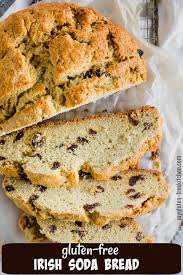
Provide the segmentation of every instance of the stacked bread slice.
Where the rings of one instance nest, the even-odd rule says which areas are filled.
[[[141,170],[129,170],[119,174],[111,180],[99,182],[91,178],[81,179],[79,186],[71,189],[65,186],[54,188],[47,188],[43,186],[36,186],[32,184],[27,180],[11,178],[4,178],[3,186],[8,197],[14,201],[18,207],[20,207],[28,213],[36,217],[47,218],[55,217],[64,220],[87,222],[91,221],[96,224],[100,225],[104,225],[112,220],[118,220],[122,218],[142,215],[147,213],[160,206],[164,202],[167,197],[167,193],[168,189],[164,179],[159,172]]]
[[[28,129],[13,133],[0,139],[0,173],[10,176],[15,177],[24,175],[28,177],[33,184],[49,187],[57,187],[62,185],[75,186],[79,184],[79,174],[83,172],[88,173],[97,180],[108,180],[122,170],[126,170],[130,167],[136,166],[141,157],[148,151],[154,151],[159,147],[162,133],[162,120],[158,110],[152,107],[146,106],[139,109],[125,113],[108,114],[102,116],[98,115],[91,117],[78,120],[44,124],[39,126],[35,126]]]
[[[83,119],[64,122],[55,122],[29,128],[3,137],[0,141],[0,171],[6,175],[3,184],[6,195],[20,208],[28,215],[21,216],[19,224],[28,239],[37,241],[47,238],[55,242],[101,242],[149,242],[153,240],[145,235],[132,217],[144,215],[157,208],[168,198],[168,187],[161,173],[153,170],[143,170],[137,169],[138,163],[144,154],[148,151],[155,151],[160,146],[162,127],[162,120],[158,110],[150,106],[146,106],[129,112],[95,116]]]
[[[46,240],[47,238],[53,242],[60,243],[125,243],[151,243],[155,240],[153,238],[144,234],[140,225],[137,224],[133,219],[127,218],[118,221],[114,221],[106,225],[101,227],[91,223],[86,223],[63,221],[59,219],[55,219],[51,218],[47,220],[34,217],[26,214],[22,214],[19,220],[19,226],[24,233],[27,240],[31,242],[38,242]]]

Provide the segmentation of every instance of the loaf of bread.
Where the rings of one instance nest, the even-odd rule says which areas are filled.
[[[154,242],[154,239],[143,232],[141,226],[134,221],[134,220],[129,218],[123,219],[117,222],[111,222],[102,227],[96,225],[83,223],[79,222],[71,223],[73,222],[64,222],[58,219],[47,219],[49,220],[37,219],[29,215],[23,214],[19,220],[19,225],[20,229],[24,232],[26,239],[30,242],[39,242],[48,239],[56,243],[150,243]]]
[[[96,224],[103,225],[112,220],[118,220],[122,218],[142,215],[148,213],[161,205],[168,198],[168,187],[162,175],[158,171],[138,170],[129,170],[114,176],[111,180],[103,182],[96,181],[90,178],[84,177],[77,188],[73,188],[71,189],[64,186],[56,188],[47,188],[43,186],[37,186],[33,185],[28,181],[15,178],[5,178],[3,184],[6,195],[20,208],[25,212],[33,216],[45,218],[53,217],[65,220],[87,222],[91,221]]]
[[[0,24],[0,35],[1,39],[0,50],[0,136],[44,120],[45,119],[75,108],[122,90],[141,83],[146,80],[146,70],[143,57],[143,52],[137,43],[126,30],[119,26],[114,24],[98,13],[90,8],[77,6],[73,4],[45,3],[21,11],[10,16]]]
[[[73,186],[78,184],[79,180],[79,174],[86,173],[90,173],[92,177],[98,180],[108,180],[119,172],[127,169],[136,165],[143,155],[148,151],[156,150],[160,145],[162,126],[162,121],[158,110],[152,107],[146,106],[139,109],[125,113],[121,113],[102,115],[95,115],[97,116],[78,120],[52,123],[39,126],[34,126],[20,132],[10,134],[0,139],[0,173],[10,176],[16,177],[20,176],[27,176],[33,184],[51,187],[57,187],[64,184]]]

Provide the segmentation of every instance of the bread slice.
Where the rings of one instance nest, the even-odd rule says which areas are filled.
[[[19,225],[20,229],[24,232],[26,239],[30,242],[37,242],[48,239],[56,243],[150,243],[154,242],[154,238],[146,235],[142,230],[141,226],[134,221],[134,220],[129,218],[123,219],[117,222],[112,222],[102,227],[96,225],[77,222],[74,223],[70,222],[64,222],[58,219],[47,219],[49,220],[37,219],[29,215],[23,214],[19,220]]]
[[[53,217],[65,220],[87,222],[91,221],[96,224],[102,225],[107,223],[112,220],[118,220],[125,217],[129,217],[143,215],[160,206],[168,197],[168,187],[162,175],[158,171],[136,170],[129,170],[117,175],[111,180],[104,182],[99,182],[89,178],[83,178],[80,183],[79,187],[70,189],[64,186],[56,188],[47,188],[43,186],[38,186],[32,185],[29,181],[21,180],[14,178],[5,178],[3,184],[6,195],[20,208],[27,213],[37,217],[48,218]]]
[[[0,35],[1,39],[0,48],[0,136],[44,120],[45,119],[70,110],[114,93],[142,83],[146,80],[146,69],[143,57],[143,52],[136,41],[126,30],[119,26],[114,24],[93,9],[72,4],[60,3],[44,3],[34,7],[21,11],[10,16],[0,23]]]
[[[17,176],[25,174],[33,184],[42,185],[50,187],[56,187],[64,184],[74,186],[78,184],[79,180],[79,173],[89,173],[97,180],[108,180],[119,172],[128,168],[136,165],[143,155],[148,151],[154,151],[160,146],[162,126],[162,121],[158,110],[152,107],[146,106],[139,109],[125,113],[120,113],[103,115],[95,115],[97,116],[78,120],[52,123],[39,126],[35,126],[17,133],[10,134],[0,139],[0,173],[10,176]]]

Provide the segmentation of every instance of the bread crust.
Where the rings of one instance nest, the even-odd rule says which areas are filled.
[[[72,4],[47,3],[43,3],[16,13],[11,15],[5,20],[0,23],[0,34],[1,38],[0,51],[0,98],[1,102],[0,123],[0,135],[2,135],[18,130],[46,119],[55,115],[83,105],[100,98],[141,83],[145,81],[147,77],[146,68],[143,57],[139,52],[139,47],[137,43],[127,31],[120,26],[114,24],[93,9]],[[37,87],[41,85],[41,89]]]
[[[154,135],[146,140],[143,145],[138,152],[131,157],[115,164],[107,165],[106,167],[100,168],[93,165],[93,166],[89,163],[85,163],[85,171],[91,174],[94,179],[99,180],[108,180],[119,172],[127,169],[132,168],[137,166],[138,162],[144,155],[148,151],[154,151],[160,147],[161,140],[162,136],[162,119],[158,110],[153,107],[145,106],[138,109],[125,113],[113,113],[105,115],[97,115],[81,119],[76,119],[72,121],[61,121],[53,122],[31,127],[31,128],[27,130],[23,130],[22,133],[26,133],[28,130],[30,135],[35,132],[39,132],[43,131],[47,129],[51,130],[64,125],[65,127],[75,125],[79,126],[86,122],[86,123],[104,121],[111,118],[114,119],[125,119],[129,114],[134,113],[140,118],[141,114],[147,112],[150,116],[156,115],[158,120],[158,124],[157,129]],[[0,161],[0,172],[8,176],[12,176],[16,177],[22,175],[22,172],[26,174],[32,183],[36,185],[43,185],[49,187],[57,187],[62,185],[66,183],[73,187],[77,186],[79,182],[79,170],[74,168],[68,171],[62,172],[59,169],[55,171],[49,170],[47,173],[39,170],[31,169],[31,166],[27,166],[26,163],[20,165],[21,167],[17,166],[16,161],[13,165],[13,162],[4,164],[4,161]],[[1,148],[0,149],[0,155],[2,155]]]
[[[126,217],[132,217],[141,216],[148,213],[162,205],[168,197],[170,190],[170,186],[166,182],[164,178],[160,172],[153,170],[129,170],[124,172],[120,174],[122,178],[127,174],[131,173],[134,175],[153,175],[159,183],[160,189],[163,193],[163,195],[150,197],[141,204],[141,205],[130,208],[123,208],[118,211],[110,212],[105,216],[101,213],[99,211],[95,211],[91,213],[87,211],[80,215],[63,211],[61,212],[54,211],[45,207],[43,207],[39,204],[34,205],[34,208],[29,201],[23,200],[23,198],[18,195],[14,195],[14,192],[7,192],[5,187],[11,185],[11,178],[5,178],[3,182],[3,187],[5,191],[7,196],[15,203],[17,207],[21,209],[26,213],[35,217],[43,219],[48,219],[53,217],[61,220],[70,221],[91,222],[97,225],[101,225],[102,226],[114,220],[119,220]]]

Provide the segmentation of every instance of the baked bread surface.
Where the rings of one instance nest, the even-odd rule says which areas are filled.
[[[7,19],[0,23],[0,35],[1,39],[0,50],[0,136],[36,123],[48,118],[85,104],[118,91],[141,83],[146,80],[146,70],[143,57],[143,53],[136,42],[126,30],[119,26],[114,24],[91,8],[77,6],[73,4],[43,3],[11,15]]]

